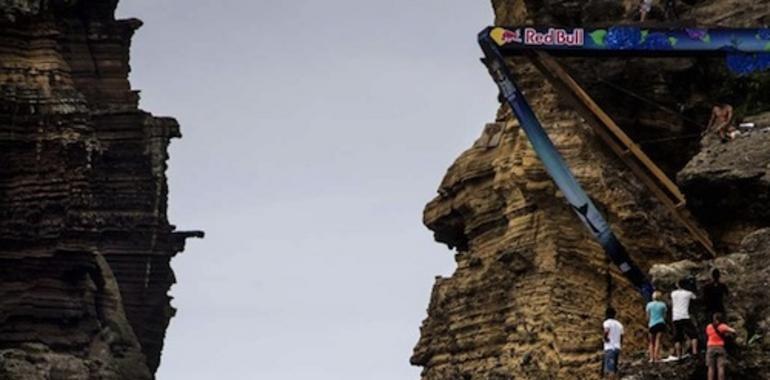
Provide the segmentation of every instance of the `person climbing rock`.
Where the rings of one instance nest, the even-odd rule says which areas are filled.
[[[676,1],[674,0],[666,0],[665,5],[665,16],[666,20],[678,20],[679,18],[676,8]]]
[[[624,333],[624,327],[619,321],[615,319],[617,313],[614,308],[610,307],[606,311],[606,318],[603,324],[604,333],[603,337],[604,345],[604,358],[603,362],[604,374],[607,379],[618,379],[618,366],[621,349],[622,337]]]
[[[725,339],[728,334],[735,334],[735,330],[724,323],[724,315],[721,313],[715,313],[712,318],[712,322],[706,327],[706,332],[708,339],[707,343],[706,362],[708,369],[708,380],[725,380],[725,366],[727,359],[727,354],[725,348]]]
[[[642,0],[640,4],[640,20],[641,22],[645,22],[648,15],[652,8],[652,0]]]
[[[671,293],[672,307],[672,317],[674,329],[675,355],[680,359],[685,357],[684,355],[686,348],[682,346],[688,338],[694,356],[697,354],[698,346],[697,335],[695,327],[690,317],[689,310],[690,302],[697,297],[692,291],[685,289],[685,285],[686,281],[684,279],[677,282],[677,289]]]
[[[721,282],[721,273],[718,269],[714,269],[711,273],[712,280],[703,288],[703,298],[706,316],[706,322],[710,321],[714,314],[717,313],[726,314],[726,310],[724,304],[724,298],[729,295],[729,289],[725,284]]]
[[[737,130],[733,124],[734,112],[733,107],[726,103],[718,103],[712,108],[712,112],[710,120],[706,130],[708,134],[712,131],[718,135],[723,143],[728,141],[734,139],[737,133]]]
[[[665,320],[668,308],[666,304],[661,301],[662,297],[662,293],[659,291],[654,291],[652,298],[653,300],[646,305],[646,310],[648,318],[649,336],[649,362],[656,362],[660,361],[661,336],[666,332],[666,320]]]

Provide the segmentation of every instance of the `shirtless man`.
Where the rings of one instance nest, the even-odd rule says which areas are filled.
[[[713,107],[710,121],[706,130],[709,132],[713,131],[718,134],[722,142],[726,142],[734,138],[736,129],[733,125],[733,108],[731,105],[724,103],[718,103]]]

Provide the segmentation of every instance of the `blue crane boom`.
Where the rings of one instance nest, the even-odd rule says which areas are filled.
[[[633,261],[608,224],[576,179],[540,123],[518,86],[505,60],[505,56],[538,53],[542,57],[547,53],[575,56],[671,56],[726,55],[738,58],[728,59],[728,67],[741,74],[770,67],[770,29],[701,29],[695,28],[665,29],[643,28],[631,26],[618,26],[604,29],[512,27],[488,27],[479,34],[478,40],[484,54],[483,61],[499,88],[501,100],[509,105],[547,171],[578,217],[599,242],[608,257],[646,300],[650,300],[654,287],[639,266]],[[614,124],[574,82],[566,84],[585,102],[584,107],[594,113],[600,121],[608,126],[630,148],[624,153],[632,152],[639,162],[626,162],[675,214],[710,253],[715,254],[707,235],[692,224],[681,213],[685,201],[676,187]],[[668,199],[661,187],[675,198],[681,197],[681,204]],[[572,79],[563,73],[552,74],[566,82]],[[657,177],[662,186],[652,182],[651,177]],[[538,65],[547,68],[548,62]],[[647,169],[647,174],[639,167]]]

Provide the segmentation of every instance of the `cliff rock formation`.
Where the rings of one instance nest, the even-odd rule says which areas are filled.
[[[114,16],[117,0],[0,0],[0,379],[150,379],[158,366],[165,330],[173,313],[168,292],[174,280],[169,260],[184,248],[185,238],[201,234],[179,232],[166,220],[167,188],[165,173],[169,140],[181,135],[174,119],[154,117],[138,108],[139,95],[128,83],[130,38],[141,23],[138,19],[116,20]]]
[[[423,367],[423,380],[553,379],[600,378],[601,334],[597,333],[608,304],[616,307],[627,327],[625,351],[643,350],[647,341],[641,298],[606,260],[602,250],[580,223],[553,184],[507,107],[501,107],[495,121],[485,127],[481,137],[453,163],[440,185],[437,197],[426,206],[423,220],[438,241],[456,250],[457,269],[451,277],[437,279],[411,363]],[[720,59],[580,59],[561,60],[596,100],[672,178],[701,150],[699,137],[715,98],[728,94],[737,96],[733,101],[744,101],[751,91],[765,91],[763,86],[738,93],[734,87],[750,79],[730,80]],[[524,58],[510,59],[515,76],[546,130],[580,182],[608,218],[620,240],[643,268],[686,259],[701,262],[705,257],[689,236],[637,179],[599,141],[594,134]],[[585,25],[629,21],[638,1],[550,1],[492,0],[497,25]],[[765,22],[770,3],[744,0],[714,1],[680,3],[681,18],[692,25],[720,23],[731,26],[745,26]],[[745,234],[768,225],[767,218],[722,225],[712,219],[700,220],[722,251],[737,248]],[[700,216],[697,207],[706,199],[694,190],[692,211]],[[690,189],[687,174],[681,174],[686,190]],[[664,13],[659,8],[653,9],[653,19]],[[754,109],[766,106],[755,101]]]
[[[729,241],[731,248],[735,248],[741,237],[747,233],[767,224],[770,219],[770,148],[770,114],[765,113],[745,118],[745,122],[753,122],[756,126],[743,132],[731,143],[722,143],[716,135],[710,134],[704,137],[701,142],[702,149],[686,166],[678,175],[678,180],[687,196],[690,204],[701,220],[714,226],[717,233],[721,233],[723,240]],[[733,236],[727,236],[728,231]]]

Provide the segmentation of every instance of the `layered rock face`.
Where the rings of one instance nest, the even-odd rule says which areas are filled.
[[[426,206],[424,224],[434,232],[436,240],[456,250],[457,269],[451,277],[437,279],[419,341],[411,359],[412,364],[423,367],[423,380],[551,379],[600,378],[601,324],[606,306],[613,305],[626,325],[625,351],[643,350],[647,342],[642,300],[606,259],[602,250],[577,219],[545,171],[507,107],[501,107],[494,123],[488,124],[479,140],[453,163],[439,188],[439,195]],[[720,91],[719,84],[708,81],[723,63],[712,59],[573,59],[563,60],[597,101],[673,177],[698,152],[698,134],[707,120],[711,95]],[[580,182],[606,216],[633,258],[644,268],[683,259],[702,260],[704,254],[643,185],[599,141],[592,132],[525,59],[510,60],[515,77],[547,131]],[[530,1],[494,0],[497,25],[583,25],[624,21],[637,5],[637,1]],[[714,1],[702,1],[682,6],[683,19],[711,20],[725,10]],[[748,23],[739,11],[721,21],[737,26]],[[716,237],[737,235],[732,228]],[[745,7],[755,7],[754,2],[744,1]],[[641,94],[643,101],[627,93]],[[665,139],[665,143],[643,143]],[[706,223],[713,234],[715,225]],[[718,247],[728,243],[717,240]]]
[[[138,92],[132,90],[128,81],[130,40],[141,21],[114,19],[116,0],[47,1],[16,0],[0,2],[0,359],[0,379],[149,379],[157,368],[166,327],[173,313],[167,291],[175,281],[169,260],[184,248],[185,238],[201,234],[176,232],[166,216],[167,188],[165,173],[169,140],[180,135],[178,125],[173,119],[156,117],[138,109]]]
[[[733,249],[737,247],[742,236],[749,232],[770,224],[770,113],[746,117],[745,121],[754,123],[755,127],[743,132],[735,140],[723,144],[715,134],[706,135],[701,141],[702,149],[678,175],[678,180],[689,197],[690,204],[704,222],[713,226],[713,230]]]

